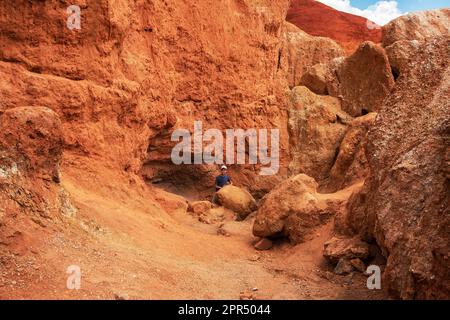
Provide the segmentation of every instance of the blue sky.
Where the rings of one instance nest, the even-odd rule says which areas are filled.
[[[365,17],[381,25],[383,25],[396,18],[406,13],[417,11],[441,8],[450,8],[450,0],[370,0],[317,0],[324,3],[341,11],[347,12]]]
[[[450,8],[450,0],[397,0],[398,5],[399,9],[403,12],[409,12],[421,10],[427,10],[441,8]],[[375,4],[378,1],[370,0],[352,0],[351,3],[354,6],[360,9],[365,9],[371,5]]]

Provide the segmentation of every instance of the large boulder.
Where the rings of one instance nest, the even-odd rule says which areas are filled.
[[[340,99],[343,110],[352,116],[357,117],[368,113],[377,111],[391,91],[395,83],[395,77],[390,65],[386,52],[382,47],[371,42],[364,42],[354,54],[347,58],[338,58],[309,67],[303,73],[300,83],[308,88],[315,93],[323,95],[329,95]]]
[[[385,48],[395,77],[397,78],[401,75],[403,71],[409,68],[410,59],[414,58],[414,54],[418,49],[421,43],[432,40],[437,37],[450,37],[450,9],[444,9],[440,10],[426,11],[413,13],[400,17],[392,21],[383,27],[383,45]]]
[[[339,67],[336,72],[339,83],[338,97],[342,98],[342,109],[353,116],[360,116],[370,112],[375,112],[380,108],[384,101],[391,91],[395,83],[389,61],[385,51],[382,47],[371,42],[364,42],[354,54],[346,59]]]
[[[285,22],[284,29],[284,35],[281,62],[281,64],[286,73],[289,85],[292,88],[299,85],[303,75],[308,68],[320,63],[325,63],[339,57],[345,56],[345,53],[341,47],[335,42],[329,38],[312,36],[301,30],[291,23]]]
[[[384,280],[385,286],[392,292],[403,299],[450,299],[450,293],[450,206],[449,178],[450,104],[450,61],[449,57],[450,37],[430,39],[420,44],[415,51],[410,53],[410,58],[393,92],[380,111],[375,124],[369,132],[366,154],[370,170],[370,174],[361,193],[353,196],[349,204],[348,223],[365,238],[376,240],[387,260]]]
[[[398,41],[408,41],[412,40],[425,41],[428,39],[435,37],[450,37],[450,9],[440,9],[442,10],[421,11],[423,12],[412,13],[402,16],[392,21],[383,27],[383,33],[382,40],[383,46],[387,47]]]
[[[347,130],[347,125],[354,119],[341,110],[339,100],[333,97],[316,95],[305,87],[295,87],[291,92],[292,107],[289,111],[289,120],[288,124],[289,128],[292,160],[289,166],[289,171],[292,175],[303,173],[312,177],[319,181],[324,180],[329,174],[332,167],[342,140]]]
[[[243,220],[251,213],[257,209],[256,201],[251,194],[247,191],[236,186],[228,185],[230,186],[226,186],[217,192],[217,196],[219,201],[222,206],[235,212],[238,216],[238,220]]]
[[[33,176],[47,180],[52,180],[59,183],[59,164],[62,158],[63,142],[63,136],[60,119],[56,113],[49,108],[35,106],[37,107],[19,107],[6,110],[0,117],[0,176],[5,172],[19,172],[23,175],[28,176]]]
[[[263,198],[257,213],[253,228],[253,235],[260,237],[277,237],[281,236],[288,237],[292,243],[300,243],[310,239],[314,233],[314,230],[318,227],[329,221],[343,205],[346,199],[344,194],[326,195],[317,193],[318,184],[314,179],[306,175],[300,174],[289,179],[280,184],[270,193]]]

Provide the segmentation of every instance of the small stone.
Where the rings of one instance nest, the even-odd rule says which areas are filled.
[[[207,214],[207,213],[212,207],[212,203],[208,201],[196,201],[192,202],[189,202],[188,207],[188,211],[197,215]]]
[[[254,244],[255,249],[262,251],[264,250],[268,250],[272,248],[273,246],[273,242],[265,237]]]
[[[249,292],[241,292],[240,295],[239,299],[242,300],[253,300],[257,297],[253,294],[255,293]]]
[[[125,293],[119,292],[115,292],[114,295],[115,300],[129,300],[129,296]]]
[[[361,240],[357,237],[352,238],[342,238],[344,239],[337,238],[333,238],[324,244],[324,251],[323,256],[333,263],[337,263],[340,259],[344,258],[349,260],[358,258],[363,259],[367,258],[369,255],[369,245]]]
[[[334,273],[338,275],[345,275],[350,273],[353,271],[353,267],[351,263],[347,259],[341,258],[336,266],[334,270]]]

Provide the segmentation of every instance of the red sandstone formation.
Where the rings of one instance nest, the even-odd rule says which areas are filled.
[[[381,28],[374,23],[365,18],[338,11],[318,1],[312,0],[293,0],[289,9],[287,17],[287,21],[292,23],[311,35],[330,38],[336,41],[346,50],[347,54],[353,53],[363,41],[371,41],[375,43],[380,43],[382,35]]]
[[[235,299],[242,297],[273,299],[371,299],[398,298],[449,298],[449,113],[449,68],[448,9],[399,18],[385,27],[384,49],[379,44],[381,31],[367,29],[367,20],[339,12],[314,1],[294,1],[287,17],[303,30],[285,21],[290,1],[250,0],[79,1],[82,14],[81,29],[67,29],[66,1],[0,1],[0,298],[105,299],[194,299]],[[280,129],[280,171],[274,176],[259,176],[261,164],[229,165],[234,186],[225,188],[217,195],[222,206],[211,204],[217,165],[175,165],[171,160],[171,134],[177,129],[193,130],[193,121],[202,121],[205,129]],[[367,290],[364,270],[370,264],[380,265],[384,271],[383,290]],[[69,290],[66,271],[75,266],[82,270],[81,290]]]

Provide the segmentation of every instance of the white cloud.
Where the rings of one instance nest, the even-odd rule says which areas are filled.
[[[397,1],[379,1],[374,4],[363,10],[352,6],[350,0],[317,0],[338,10],[349,13],[364,17],[382,26],[386,24],[392,20],[404,14],[399,10]]]

